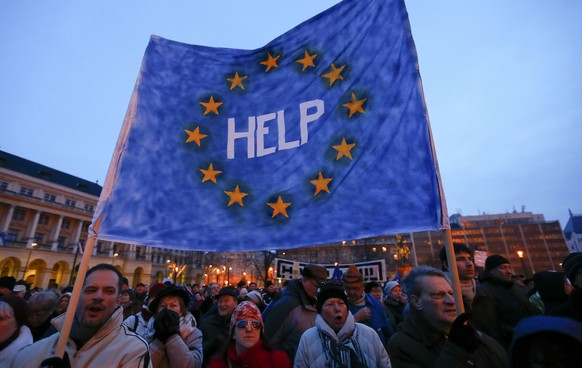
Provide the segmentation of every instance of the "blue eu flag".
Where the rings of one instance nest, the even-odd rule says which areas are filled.
[[[291,248],[389,234],[438,229],[447,226],[440,181],[407,13],[402,0],[346,0],[285,33],[265,46],[255,50],[215,48],[183,44],[152,35],[94,219],[94,228],[101,239],[180,249],[223,251]]]

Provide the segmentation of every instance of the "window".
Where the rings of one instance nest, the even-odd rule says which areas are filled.
[[[6,234],[6,241],[16,241],[18,237],[18,230],[14,229],[9,229],[7,233]]]
[[[94,207],[93,205],[85,204],[84,208],[86,212],[94,212]]]
[[[90,224],[88,223],[83,223],[82,226],[82,232],[88,232]]]
[[[16,221],[24,221],[26,216],[26,210],[25,210],[21,208],[16,208],[13,213],[13,215],[12,219]]]
[[[70,220],[66,218],[64,218],[62,222],[61,227],[63,229],[69,229],[70,225]]]
[[[35,233],[34,238],[34,242],[38,243],[36,244],[41,244],[43,242],[44,234],[42,233]]]
[[[33,195],[34,190],[33,189],[22,186],[20,189],[20,190],[19,194],[25,196],[32,197]]]
[[[76,208],[76,202],[75,200],[67,199],[65,201],[65,206],[74,208],[75,206]]]
[[[48,193],[45,193],[44,196],[44,200],[47,202],[52,202],[54,203],[56,199],[56,195]]]
[[[8,186],[8,183],[3,181],[1,182],[0,183],[0,190],[4,190],[3,191],[7,190]]]
[[[57,241],[58,245],[58,247],[64,247],[66,241],[66,237],[62,236],[59,236]]]
[[[39,217],[38,224],[41,225],[48,225],[49,221],[49,216],[47,214],[43,213],[41,213]]]

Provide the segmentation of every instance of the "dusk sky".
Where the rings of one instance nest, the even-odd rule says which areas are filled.
[[[562,228],[568,220],[568,209],[582,214],[582,170],[580,148],[582,137],[582,2],[574,0],[547,1],[537,0],[444,1],[410,0],[406,4],[418,55],[420,68],[449,214],[501,213],[524,210],[545,215],[546,220],[560,220]],[[61,171],[103,184],[150,35],[154,34],[180,42],[216,47],[255,49],[338,2],[333,0],[255,1],[194,1],[106,1],[93,2],[61,1],[4,1],[0,6],[0,149]]]

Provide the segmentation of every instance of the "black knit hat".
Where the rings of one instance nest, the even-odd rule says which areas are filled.
[[[12,291],[16,282],[16,280],[14,277],[10,276],[5,276],[0,278],[0,286],[10,290],[11,291]]]
[[[494,269],[494,268],[503,264],[510,264],[510,262],[504,257],[500,255],[496,254],[495,254],[488,257],[487,258],[485,262],[485,269],[486,271],[490,271]]]
[[[322,307],[325,301],[330,298],[338,298],[343,300],[347,306],[348,298],[346,293],[341,282],[335,281],[327,281],[322,283],[317,290],[317,300],[316,307],[318,312],[321,312]]]

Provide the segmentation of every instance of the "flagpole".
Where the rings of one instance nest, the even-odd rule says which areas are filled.
[[[71,297],[65,318],[55,350],[55,356],[62,358],[64,355],[65,349],[70,333],[74,317],[76,313],[77,307],[87,270],[93,247],[96,240],[101,217],[100,216],[97,220],[86,245],[74,285]]]
[[[432,131],[430,127],[430,120],[423,87],[422,80],[419,74],[419,87],[421,94],[426,115],[429,138],[435,166],[435,172],[437,176],[437,180],[439,192],[441,199],[441,228],[444,233],[444,240],[448,263],[448,267],[452,286],[457,314],[460,314],[464,312],[464,306],[462,298],[462,293],[459,279],[456,259],[453,246],[452,235],[450,228],[450,224],[445,196],[436,153]]]
[[[448,263],[448,268],[449,272],[454,295],[455,304],[457,311],[458,315],[464,312],[464,305],[462,297],[462,292],[458,272],[456,258],[453,245],[452,238],[451,230],[447,228],[444,232],[444,240]]]
[[[77,243],[75,255],[73,265],[71,272],[71,273],[68,285],[70,286],[72,282],[74,272],[76,265],[78,255],[79,251],[80,244],[78,243]]]

